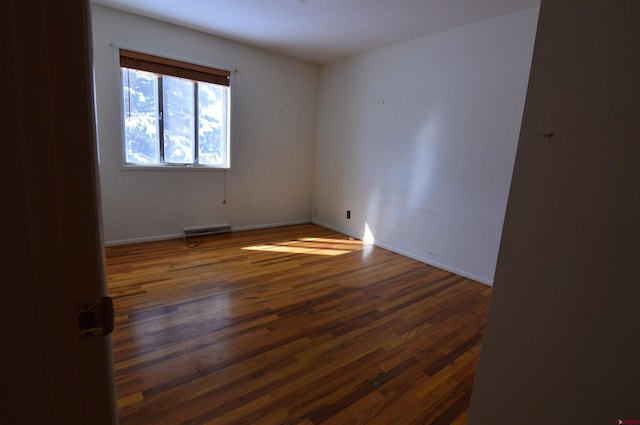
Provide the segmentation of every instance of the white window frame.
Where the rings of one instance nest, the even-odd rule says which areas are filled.
[[[186,170],[197,171],[232,171],[233,157],[233,119],[234,115],[233,111],[234,87],[234,75],[237,69],[233,67],[226,67],[192,60],[156,52],[151,52],[146,50],[111,44],[114,48],[115,69],[118,91],[119,107],[118,109],[121,134],[120,147],[120,169],[124,171],[182,171]],[[120,54],[120,50],[126,50],[159,57],[174,61],[182,62],[225,71],[229,72],[229,83],[228,104],[226,112],[227,118],[227,131],[228,135],[227,156],[227,167],[220,167],[208,165],[196,164],[180,164],[162,163],[146,165],[142,164],[126,163],[126,149],[124,113],[123,82],[121,77]]]

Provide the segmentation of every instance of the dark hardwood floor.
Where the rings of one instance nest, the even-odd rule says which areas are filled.
[[[464,424],[492,288],[362,242],[311,224],[181,240],[164,241],[106,248],[108,283],[116,307],[116,325],[113,336],[117,396],[121,425],[146,424],[328,424]]]

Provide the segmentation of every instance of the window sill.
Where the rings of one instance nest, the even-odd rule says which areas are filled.
[[[207,167],[207,166],[179,165],[153,166],[129,165],[120,165],[120,170],[123,171],[188,171],[221,172],[226,171],[232,171],[232,168]]]

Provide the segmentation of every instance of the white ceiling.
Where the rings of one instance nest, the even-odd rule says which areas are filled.
[[[540,5],[540,0],[92,0],[96,3],[128,11],[199,30],[219,36],[257,46],[316,63],[326,63],[355,54],[513,12]]]

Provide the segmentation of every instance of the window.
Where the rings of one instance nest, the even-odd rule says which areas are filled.
[[[187,166],[217,168],[230,168],[230,72],[203,66],[120,49],[120,61],[123,95],[124,149],[124,164],[131,166]]]

